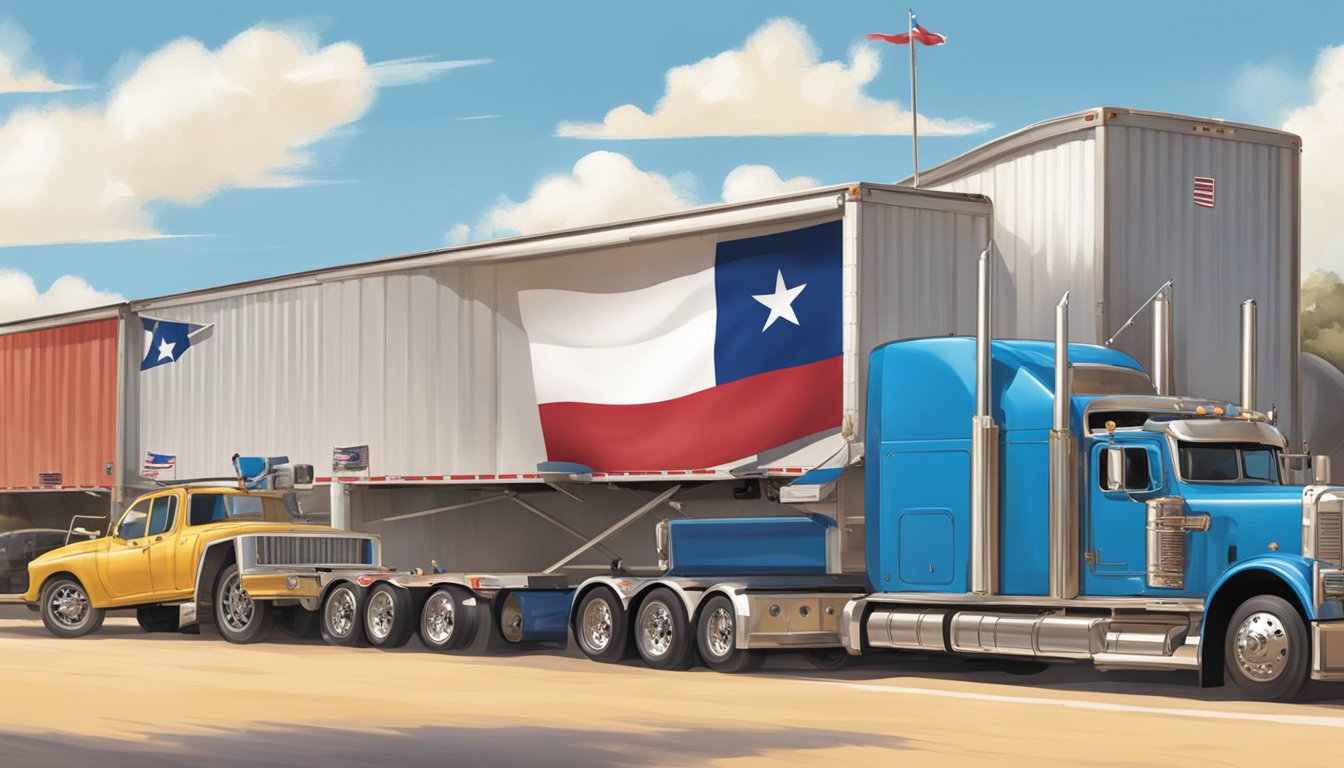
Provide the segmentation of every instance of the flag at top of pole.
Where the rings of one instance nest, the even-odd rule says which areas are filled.
[[[910,9],[908,20],[909,24],[908,33],[892,34],[871,33],[864,36],[869,40],[886,42],[898,45],[910,45],[912,146],[913,158],[913,186],[919,187],[918,124],[916,60],[916,50],[915,41],[927,46],[945,45],[947,41],[946,36],[925,29],[917,22],[914,12]]]

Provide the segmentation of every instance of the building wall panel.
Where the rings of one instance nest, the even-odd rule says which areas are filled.
[[[111,487],[113,479],[106,466],[115,461],[117,401],[118,319],[111,318],[0,335],[0,490],[40,488],[40,473],[60,473],[63,487]]]

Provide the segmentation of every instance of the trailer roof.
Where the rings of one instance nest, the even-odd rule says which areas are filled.
[[[113,318],[117,317],[121,309],[128,306],[127,301],[60,313],[26,318],[0,323],[0,335],[6,335]]]
[[[921,185],[943,184],[1023,149],[1069,133],[1092,131],[1104,125],[1137,127],[1177,133],[1201,135],[1288,148],[1301,148],[1301,138],[1294,134],[1266,127],[1212,118],[1108,106],[1101,106],[1044,120],[1011,133],[994,139],[938,165],[920,171]],[[909,184],[912,179],[906,178],[900,184]]]

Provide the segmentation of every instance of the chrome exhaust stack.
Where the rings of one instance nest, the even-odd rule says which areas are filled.
[[[1168,281],[1153,299],[1152,378],[1157,395],[1168,396],[1172,394],[1171,347],[1171,307],[1167,292],[1172,281]]]
[[[1078,596],[1079,561],[1075,488],[1076,468],[1074,442],[1070,428],[1071,410],[1071,374],[1068,349],[1068,321],[1069,293],[1065,292],[1056,309],[1054,415],[1049,441],[1049,593],[1052,598],[1069,599]]]
[[[1240,406],[1242,410],[1251,411],[1255,409],[1256,394],[1257,318],[1257,306],[1254,299],[1247,299],[1241,305],[1241,359],[1240,382]]]
[[[997,594],[999,584],[998,443],[999,431],[992,414],[991,367],[993,254],[997,251],[992,240],[979,257],[976,353],[976,407],[972,428],[970,537],[971,541],[970,579],[971,592],[981,595]]]

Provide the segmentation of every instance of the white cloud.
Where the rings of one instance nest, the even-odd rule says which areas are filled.
[[[1319,56],[1312,77],[1312,102],[1291,112],[1284,124],[1284,129],[1303,136],[1303,150],[1301,167],[1302,205],[1302,271],[1304,275],[1318,269],[1344,271],[1344,218],[1338,214],[1344,207],[1344,177],[1338,170],[1344,166],[1344,45],[1324,50]]]
[[[576,162],[571,172],[548,176],[534,185],[527,200],[517,202],[504,198],[484,216],[481,223],[472,233],[479,239],[510,233],[526,234],[636,218],[686,209],[695,204],[687,180],[639,170],[630,159],[619,153],[597,151],[586,155]],[[462,233],[459,224],[453,232]]]
[[[313,161],[305,149],[367,113],[380,86],[421,82],[444,71],[481,62],[400,59],[370,66],[358,46],[344,41],[322,47],[303,34],[255,26],[212,51],[192,38],[178,39],[139,61],[115,84],[104,103],[77,108],[56,105],[20,109],[0,122],[0,246],[62,242],[92,242],[161,237],[146,206],[156,200],[192,206],[230,188],[289,187],[309,182],[299,173]]]
[[[763,165],[742,165],[733,169],[724,180],[722,194],[724,202],[732,203],[761,198],[820,186],[820,181],[809,177],[799,176],[785,180],[781,178],[773,168]]]
[[[1310,88],[1297,73],[1291,70],[1289,62],[1283,57],[1277,57],[1266,61],[1244,64],[1238,71],[1230,90],[1229,100],[1239,112],[1258,122],[1267,123],[1281,123],[1291,109],[1309,100],[1311,95]]]
[[[569,172],[546,177],[534,185],[528,198],[520,203],[504,197],[483,216],[475,228],[459,222],[445,234],[445,242],[452,245],[513,234],[531,234],[638,218],[684,210],[701,204],[694,192],[698,185],[694,175],[680,174],[671,177],[640,169],[626,155],[597,150],[582,157]],[[736,202],[819,186],[818,180],[801,176],[784,180],[768,165],[741,165],[730,171],[723,184],[723,202]]]
[[[423,83],[447,71],[460,68],[478,66],[493,63],[494,59],[446,60],[433,60],[428,57],[411,57],[378,62],[371,65],[372,74],[380,87],[407,85]]]
[[[39,291],[32,277],[23,272],[12,270],[0,270],[0,323],[24,318],[60,313],[121,302],[124,298],[118,294],[96,290],[81,277],[70,275],[62,276],[53,282],[46,291]]]
[[[31,64],[31,39],[24,30],[10,22],[0,22],[0,94],[13,93],[37,93],[56,92],[87,88],[88,86],[57,82],[44,74]]]
[[[789,18],[773,19],[751,35],[742,47],[667,71],[666,90],[651,114],[630,103],[611,109],[600,123],[560,123],[556,134],[566,137],[621,139],[717,136],[817,134],[858,135],[909,135],[911,113],[897,102],[874,99],[863,91],[881,69],[877,47],[862,44],[852,49],[849,62],[821,60],[818,48],[803,25]],[[991,124],[963,118],[949,119],[920,116],[920,130],[923,135],[965,135],[987,129]]]

